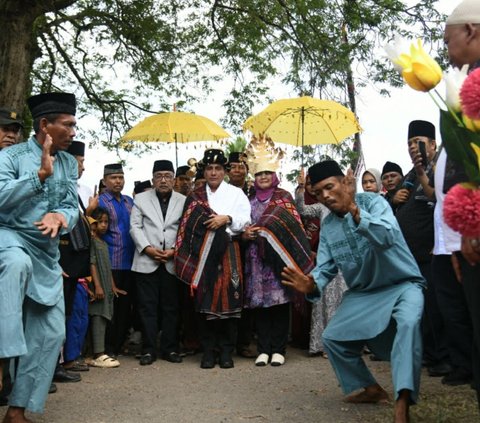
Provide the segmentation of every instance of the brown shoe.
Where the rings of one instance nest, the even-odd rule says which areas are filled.
[[[256,358],[257,356],[258,355],[254,352],[248,347],[240,347],[242,348],[237,348],[237,355],[246,358]]]

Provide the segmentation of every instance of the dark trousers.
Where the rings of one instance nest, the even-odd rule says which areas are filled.
[[[480,400],[480,265],[471,266],[466,262],[464,258],[459,255],[459,259],[461,267],[463,287],[465,292],[471,318],[473,330],[473,343],[472,356],[474,384],[473,385],[477,392],[478,399]]]
[[[235,346],[236,334],[236,330],[238,322],[238,318],[217,319],[207,320],[205,314],[199,313],[199,323],[200,341],[205,355],[206,354],[213,354],[214,350],[218,349],[223,357],[230,357],[232,354]]]
[[[432,261],[432,275],[435,286],[438,305],[442,314],[445,325],[446,340],[449,354],[452,366],[466,372],[472,372],[472,327],[465,294],[462,285],[457,281],[451,261],[451,256],[447,255],[435,255]]]
[[[259,354],[263,353],[268,354],[278,353],[284,355],[286,351],[286,346],[288,341],[288,337],[290,318],[290,314],[289,303],[266,308],[261,308],[255,309],[255,313],[256,317],[255,322],[258,337],[257,344],[257,349]]]
[[[120,295],[114,298],[114,307],[113,316],[107,327],[106,336],[106,351],[108,354],[117,355],[121,352],[121,349],[126,339],[127,333],[133,322],[132,299],[132,289],[134,289],[133,274],[130,270],[112,270],[112,274],[117,288],[127,291],[127,295]]]
[[[424,290],[424,311],[422,321],[423,354],[425,359],[433,364],[445,363],[449,363],[449,357],[446,338],[444,321],[437,302],[436,287],[432,277],[432,268],[431,261],[426,262],[417,263],[421,272],[427,283],[427,289]]]
[[[78,278],[65,278],[64,276],[63,281],[64,298],[65,308],[65,315],[67,319],[72,314],[74,301],[76,293],[77,286],[77,282]]]
[[[141,323],[142,331],[142,354],[149,353],[156,357],[156,342],[158,330],[159,313],[161,316],[162,327],[161,340],[161,353],[164,355],[174,352],[178,352],[178,326],[181,283],[175,276],[171,274],[165,269],[165,265],[161,264],[155,272],[147,274],[143,273],[136,273],[137,289],[137,305]]]
[[[242,309],[241,316],[238,322],[237,329],[237,339],[236,346],[238,351],[249,347],[252,339],[253,325],[253,317],[251,309]]]

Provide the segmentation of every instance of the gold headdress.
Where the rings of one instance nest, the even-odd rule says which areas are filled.
[[[260,172],[266,171],[275,172],[280,166],[280,162],[286,153],[280,148],[276,147],[272,139],[263,134],[258,137],[253,136],[249,144],[247,145],[245,153],[247,157],[247,162],[249,167],[250,173],[254,175]]]
[[[196,159],[194,158],[190,158],[189,160],[188,158],[187,164],[189,167],[188,171],[187,169],[186,175],[192,178],[195,177],[196,174],[198,169],[198,163]]]

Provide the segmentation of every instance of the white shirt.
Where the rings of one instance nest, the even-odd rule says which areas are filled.
[[[249,225],[251,221],[251,208],[249,200],[243,191],[239,188],[222,181],[214,193],[206,183],[207,198],[211,209],[220,215],[227,215],[231,217],[232,221],[231,225],[227,226],[227,232],[232,235],[236,235],[243,231],[247,225]]]
[[[461,248],[461,235],[449,227],[445,222],[443,216],[443,206],[445,195],[443,189],[446,166],[447,155],[445,149],[442,148],[436,164],[434,179],[436,202],[434,213],[434,244],[433,255],[450,255],[455,251],[459,251]]]
[[[77,182],[77,192],[85,208],[85,210],[88,206],[90,197],[93,197],[93,192],[88,186],[81,184]],[[80,204],[79,207],[81,209]]]

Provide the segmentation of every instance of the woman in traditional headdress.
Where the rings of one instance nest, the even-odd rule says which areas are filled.
[[[284,364],[289,331],[290,315],[289,303],[291,302],[293,292],[282,284],[280,275],[283,268],[289,264],[307,273],[313,268],[310,246],[302,225],[300,216],[296,210],[292,196],[286,191],[278,187],[279,180],[275,172],[283,155],[282,151],[275,147],[271,139],[263,137],[259,139],[254,138],[247,148],[247,153],[249,168],[255,176],[255,196],[250,199],[252,225],[247,228],[242,236],[248,242],[245,261],[245,284],[244,307],[255,310],[255,321],[258,338],[257,346],[258,356],[255,362],[256,366],[266,366],[271,359],[271,366],[279,366]]]

